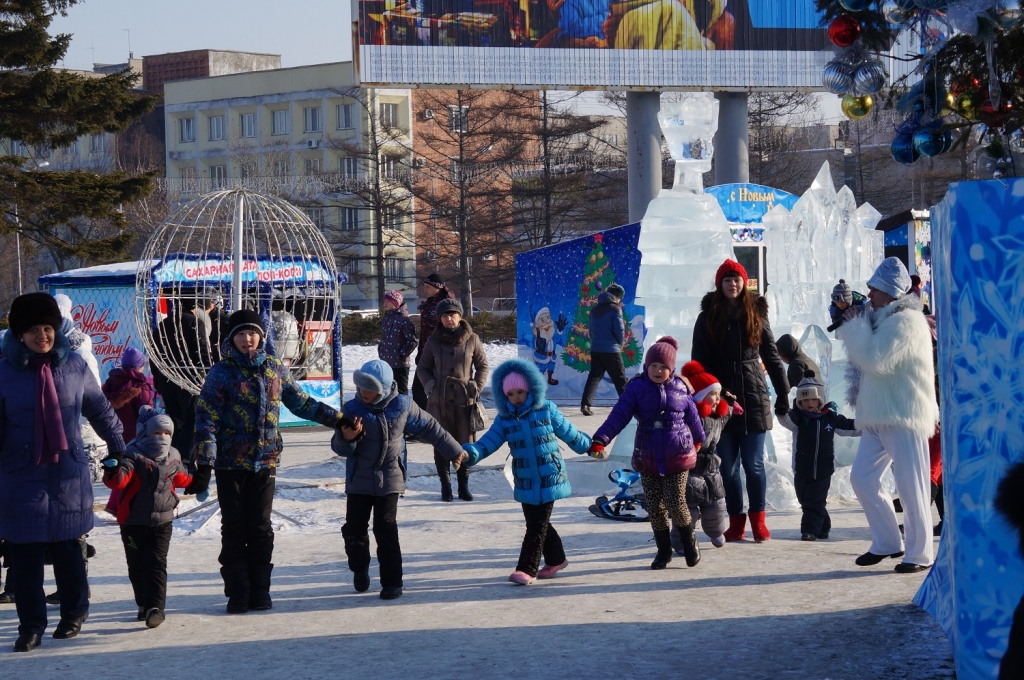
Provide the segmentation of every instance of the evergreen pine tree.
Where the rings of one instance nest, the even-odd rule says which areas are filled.
[[[135,175],[120,170],[101,175],[87,170],[60,171],[41,169],[37,160],[50,150],[70,146],[82,135],[122,132],[153,107],[155,98],[140,96],[131,90],[137,77],[127,70],[98,78],[54,68],[68,50],[71,35],[49,36],[48,29],[55,15],[63,15],[80,0],[1,0],[0,5],[0,233],[10,234],[19,229],[22,236],[49,248],[88,259],[108,261],[124,253],[132,238],[119,207],[150,194],[157,171]]]
[[[594,234],[594,242],[585,264],[583,280],[580,285],[579,300],[562,358],[565,364],[582,373],[589,372],[591,363],[590,320],[591,309],[597,304],[599,295],[606,290],[615,280],[615,274],[604,252],[603,243],[603,234]],[[626,325],[626,331],[622,349],[623,362],[626,368],[638,365],[643,357],[637,342],[629,328],[629,322],[623,310],[623,318]]]

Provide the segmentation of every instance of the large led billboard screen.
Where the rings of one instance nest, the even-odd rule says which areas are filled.
[[[695,88],[716,89],[775,89],[820,88],[822,68],[833,55],[813,0],[354,0],[360,79],[366,85],[393,85],[642,89]]]

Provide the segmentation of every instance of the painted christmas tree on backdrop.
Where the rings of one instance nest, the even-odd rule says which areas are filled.
[[[603,234],[594,234],[594,242],[587,258],[579,293],[579,303],[576,309],[565,350],[561,356],[566,365],[582,373],[589,372],[591,363],[590,348],[590,314],[599,297],[615,280],[615,274],[608,259],[604,254]],[[626,329],[622,352],[623,361],[626,368],[638,365],[642,358],[642,352],[629,327],[628,319],[623,310],[622,314]]]

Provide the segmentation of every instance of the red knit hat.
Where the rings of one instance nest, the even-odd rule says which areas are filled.
[[[678,347],[677,341],[670,336],[663,336],[646,351],[644,362],[644,369],[646,370],[650,364],[656,362],[664,365],[674,372],[676,363],[676,355]]]
[[[748,276],[744,267],[736,261],[727,258],[718,269],[716,273],[715,283],[716,289],[720,289],[722,280],[724,277],[739,275],[742,279],[744,288],[748,287]]]
[[[695,361],[690,361],[684,365],[681,371],[682,376],[689,380],[695,392],[692,399],[696,402],[702,401],[708,394],[717,389],[721,390],[721,384],[714,376],[707,372],[699,362]]]

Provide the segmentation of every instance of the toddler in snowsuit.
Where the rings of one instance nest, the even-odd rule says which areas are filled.
[[[520,585],[532,585],[537,578],[549,579],[568,564],[560,537],[550,522],[554,502],[571,495],[571,489],[556,438],[562,440],[576,453],[586,453],[591,445],[591,437],[577,430],[546,397],[546,380],[533,364],[519,359],[512,359],[501,364],[492,375],[491,384],[498,414],[489,429],[479,441],[462,445],[468,455],[467,465],[473,465],[495,452],[506,442],[511,450],[515,500],[522,504],[527,527],[516,569],[509,577],[510,582]],[[546,566],[540,568],[542,554]]]
[[[826,329],[830,332],[837,330],[842,324],[842,318],[848,308],[852,306],[865,306],[868,302],[867,297],[861,293],[852,290],[845,280],[840,279],[839,283],[833,288],[829,310],[831,325]]]
[[[651,523],[658,550],[651,569],[664,569],[672,558],[669,515],[680,529],[687,566],[693,567],[700,561],[700,554],[693,523],[686,501],[687,474],[696,465],[697,451],[705,437],[697,410],[688,387],[681,377],[674,375],[677,345],[673,338],[664,336],[647,350],[644,361],[644,371],[629,382],[609,416],[593,437],[592,452],[603,453],[603,449],[635,417],[638,422],[631,467],[640,474]]]
[[[802,510],[801,527],[801,540],[810,541],[829,538],[831,524],[826,505],[832,475],[834,471],[834,436],[861,436],[855,427],[855,421],[839,414],[835,402],[824,403],[825,392],[823,384],[812,371],[807,371],[804,378],[798,386],[793,410],[779,417],[780,423],[793,432],[793,462],[795,491]]]
[[[210,369],[197,402],[192,459],[198,464],[194,492],[206,491],[212,470],[215,469],[221,518],[222,549],[219,558],[228,603],[226,612],[236,614],[273,608],[270,592],[274,538],[271,516],[276,479],[276,469],[284,445],[278,429],[280,408],[283,403],[296,417],[334,428],[339,415],[333,408],[310,397],[293,381],[289,368],[265,350],[266,333],[259,314],[245,309],[233,312],[229,318],[227,338],[222,342],[222,359]]]
[[[165,620],[165,610],[167,578],[167,558],[172,531],[173,512],[179,503],[173,488],[187,488],[193,479],[186,471],[178,451],[171,446],[174,425],[170,416],[144,405],[139,412],[136,424],[136,438],[129,442],[123,455],[113,454],[104,459],[105,472],[103,481],[108,488],[123,492],[117,510],[117,518],[124,547],[129,576],[138,609],[138,621],[145,621],[147,627],[155,628]]]
[[[693,522],[700,518],[702,529],[715,547],[723,547],[726,541],[724,536],[727,520],[724,485],[720,471],[721,459],[715,453],[715,448],[727,423],[732,416],[743,414],[742,406],[736,403],[734,394],[726,393],[723,398],[720,384],[716,378],[705,371],[700,362],[692,361],[684,365],[681,373],[695,392],[693,398],[700,416],[705,438],[697,454],[696,466],[689,472],[686,491],[687,504]],[[672,537],[673,547],[678,554],[684,554],[684,543],[682,533],[678,526],[673,526]]]
[[[354,587],[357,592],[366,592],[370,586],[369,566],[370,560],[368,528],[371,515],[380,571],[381,599],[392,600],[402,596],[403,580],[402,559],[397,526],[397,506],[399,497],[405,490],[405,435],[412,435],[432,445],[451,462],[459,463],[464,456],[460,444],[430,415],[416,404],[410,396],[399,392],[391,367],[383,360],[372,360],[353,373],[358,395],[343,405],[341,419],[332,439],[332,451],[346,459],[346,520],[342,530],[350,569],[354,574]]]

